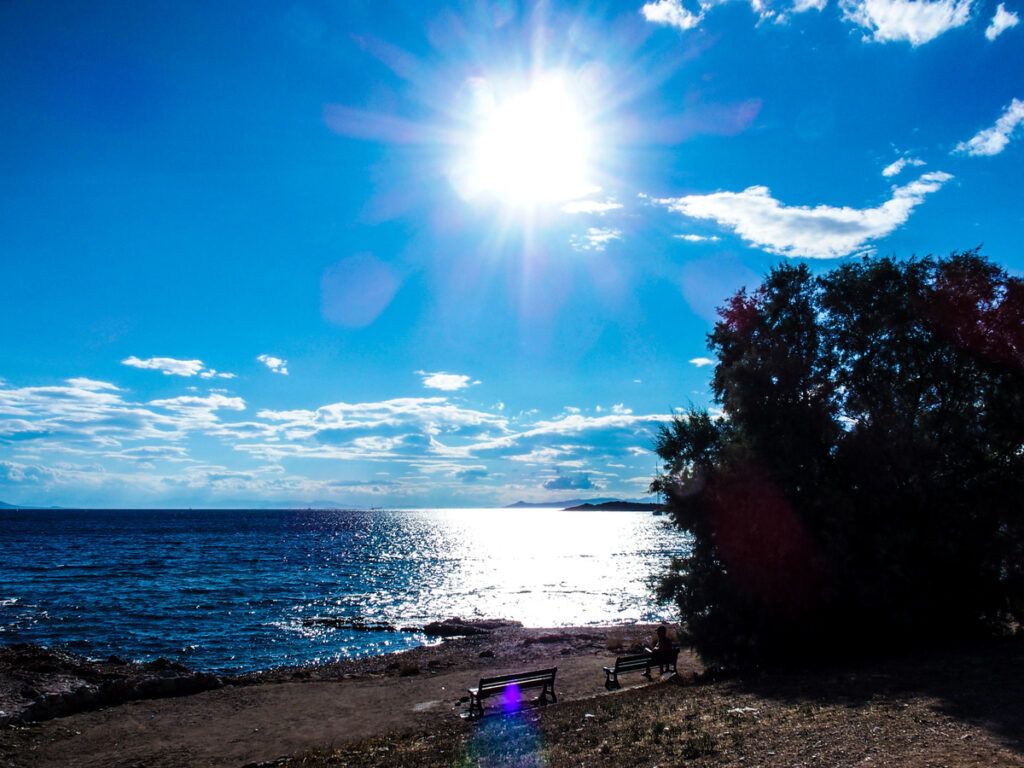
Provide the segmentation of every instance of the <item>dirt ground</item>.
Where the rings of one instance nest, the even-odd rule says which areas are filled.
[[[605,694],[603,667],[626,650],[607,648],[622,642],[626,647],[649,634],[650,628],[631,628],[507,629],[490,635],[458,639],[400,654],[322,666],[248,676],[224,687],[189,696],[138,701],[0,731],[0,765],[22,768],[47,766],[88,768],[196,766],[243,766],[309,750],[359,741],[384,733],[431,730],[432,724],[456,718],[467,709],[467,690],[482,676],[557,666],[556,691],[560,703]],[[695,659],[684,651],[678,664],[681,675],[689,676],[701,670]],[[623,689],[650,684],[637,672],[622,677]]]

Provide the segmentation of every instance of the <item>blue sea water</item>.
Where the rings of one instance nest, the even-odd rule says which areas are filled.
[[[35,642],[96,657],[118,654],[143,661],[165,655],[202,670],[239,672],[402,650],[431,641],[416,628],[447,617],[515,619],[535,628],[670,619],[671,609],[654,604],[647,581],[651,574],[686,547],[686,539],[647,512],[572,512],[548,509],[423,509],[419,510],[0,510],[0,643]]]

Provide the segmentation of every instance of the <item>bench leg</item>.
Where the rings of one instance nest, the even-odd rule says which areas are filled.
[[[607,690],[612,690],[617,689],[621,687],[617,679],[617,673],[612,673],[606,672],[606,681],[605,686]]]

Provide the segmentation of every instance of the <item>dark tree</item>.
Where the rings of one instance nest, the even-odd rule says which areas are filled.
[[[662,428],[656,449],[664,464],[651,489],[665,493],[673,522],[693,535],[692,551],[674,563],[660,580],[660,596],[677,601],[698,649],[707,660],[736,664],[811,653],[835,654],[857,647],[948,639],[979,632],[1006,631],[1024,619],[1024,284],[972,251],[941,259],[878,259],[849,263],[817,278],[804,266],[779,265],[751,295],[741,290],[724,305],[709,341],[718,358],[712,384],[722,417],[694,410]]]

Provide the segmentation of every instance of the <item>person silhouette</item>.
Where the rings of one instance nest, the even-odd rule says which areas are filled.
[[[668,636],[666,625],[661,625],[657,628],[655,642],[653,648],[645,648],[645,651],[652,656],[652,663],[657,663],[662,670],[673,661],[673,653],[674,648],[671,641]]]

